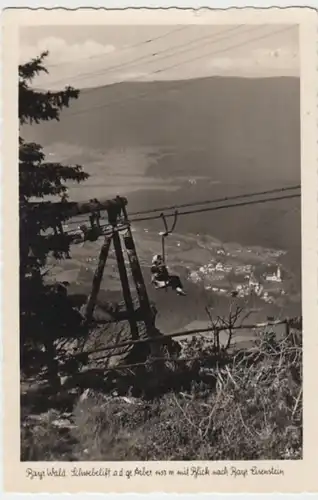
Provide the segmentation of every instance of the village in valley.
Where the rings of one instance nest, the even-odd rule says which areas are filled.
[[[188,278],[197,283],[204,281],[206,289],[218,294],[226,294],[239,297],[240,298],[247,297],[253,294],[268,303],[274,302],[274,295],[285,295],[281,267],[268,264],[268,271],[260,275],[258,279],[255,276],[256,273],[251,264],[234,266],[230,264],[225,264],[222,262],[214,262],[201,267],[196,271],[191,271]]]

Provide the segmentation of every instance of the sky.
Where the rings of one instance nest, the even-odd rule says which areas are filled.
[[[180,80],[217,75],[222,76],[233,76],[250,78],[282,76],[299,76],[299,46],[297,25],[179,25],[81,26],[38,26],[21,28],[20,37],[20,63],[25,62],[45,51],[49,51],[46,65],[49,73],[35,79],[34,84],[40,88],[57,89],[69,85],[79,88],[88,88],[128,81]]]

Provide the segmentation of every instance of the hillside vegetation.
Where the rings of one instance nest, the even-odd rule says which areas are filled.
[[[215,355],[214,343],[195,339],[183,342],[182,354],[183,362],[166,361],[158,371],[153,364],[147,364],[138,372],[128,371],[117,380],[117,390],[110,393],[94,389],[64,391],[53,399],[54,403],[39,415],[35,415],[31,397],[24,403],[22,417],[21,460],[75,461],[90,460],[110,461],[115,460],[263,460],[302,459],[302,348],[301,335],[293,330],[289,336],[278,341],[271,330],[262,333],[252,349],[232,353],[222,349]],[[137,383],[139,395],[135,396]],[[198,356],[205,359],[197,360]]]

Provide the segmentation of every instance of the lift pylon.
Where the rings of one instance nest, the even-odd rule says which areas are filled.
[[[86,303],[85,314],[86,323],[89,324],[94,320],[94,312],[111,244],[113,243],[120,278],[124,301],[132,339],[136,340],[140,337],[138,323],[143,322],[145,326],[146,335],[149,337],[158,334],[155,325],[155,317],[149,299],[137,253],[126,209],[127,201],[125,198],[116,197],[117,204],[107,204],[106,209],[108,217],[108,225],[104,228],[102,233],[105,239],[104,243],[100,251],[97,267],[94,274],[91,292]],[[138,322],[130,286],[120,236],[123,232],[123,239],[125,248],[127,252],[128,260],[132,277],[137,294],[137,298],[139,303],[138,312]],[[157,350],[158,346],[154,344],[153,348]]]

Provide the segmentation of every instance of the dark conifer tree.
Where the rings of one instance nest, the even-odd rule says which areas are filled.
[[[44,278],[48,256],[52,255],[59,260],[68,256],[70,242],[68,236],[59,232],[61,225],[67,218],[67,212],[62,209],[68,202],[66,181],[83,182],[88,176],[79,165],[70,166],[57,163],[47,162],[41,145],[34,143],[27,143],[19,135],[19,197],[20,219],[20,353],[21,371],[28,372],[31,367],[38,369],[41,364],[47,367],[48,378],[53,386],[59,383],[55,344],[57,339],[81,334],[81,317],[72,307],[62,288],[46,284]],[[58,120],[62,109],[69,106],[72,100],[78,98],[80,92],[69,86],[60,91],[40,91],[32,87],[32,82],[36,75],[47,72],[44,62],[49,53],[45,52],[28,62],[19,66],[19,115],[20,129],[25,124],[36,124],[42,121]],[[51,199],[60,201],[59,210],[55,210]]]

